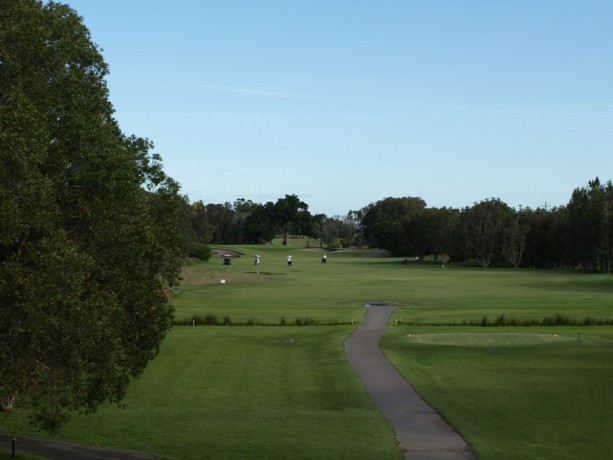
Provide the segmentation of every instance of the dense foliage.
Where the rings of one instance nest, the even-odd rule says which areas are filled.
[[[610,181],[603,185],[597,177],[585,187],[575,189],[567,206],[550,209],[542,208],[533,209],[527,208],[513,209],[497,198],[487,199],[460,210],[445,208],[427,208],[414,198],[389,198],[370,205],[363,210],[362,229],[369,243],[379,245],[398,255],[430,256],[456,262],[473,260],[483,267],[506,264],[516,267],[574,268],[611,272],[612,255],[611,238],[613,231],[613,187]],[[413,207],[407,208],[407,201],[413,202]]]
[[[132,377],[138,376],[155,354],[171,323],[172,309],[168,301],[168,289],[177,283],[181,259],[177,211],[181,202],[177,184],[163,173],[159,156],[150,154],[151,143],[145,139],[124,136],[115,122],[105,80],[107,66],[79,16],[65,5],[33,0],[0,0],[0,231],[0,401],[3,412],[24,405],[43,428],[52,431],[60,427],[74,410],[92,411],[105,400],[120,402]]]
[[[613,252],[613,186],[609,180],[605,185],[597,177],[586,186],[573,191],[568,205],[555,208],[527,208],[513,209],[497,198],[490,198],[462,209],[446,208],[429,208],[424,200],[418,197],[386,198],[371,204],[358,211],[350,211],[345,217],[308,214],[308,206],[293,195],[262,205],[241,199],[233,204],[205,205],[201,202],[184,205],[191,211],[193,231],[203,243],[231,244],[271,242],[276,234],[283,234],[286,239],[288,233],[318,238],[321,246],[328,248],[365,245],[386,249],[398,256],[423,258],[429,256],[443,263],[473,261],[483,267],[506,265],[516,267],[575,268],[611,273]],[[276,210],[288,202],[300,203],[302,211],[290,220]]]

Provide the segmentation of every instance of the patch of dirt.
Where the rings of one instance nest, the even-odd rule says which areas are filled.
[[[220,284],[222,279],[226,282],[223,284],[231,284],[247,282],[253,282],[255,272],[251,273],[246,273],[230,272],[218,269],[217,267],[208,265],[206,266],[199,265],[201,266],[188,267],[184,267],[181,274],[181,287],[190,286],[201,286],[215,284]]]
[[[307,252],[332,253],[340,254],[341,253],[364,253],[366,257],[371,257],[375,258],[382,257],[391,257],[392,255],[390,251],[383,249],[360,249],[356,248],[334,249],[329,249],[318,247],[313,247],[311,248],[303,248],[302,250]]]
[[[245,255],[244,254],[234,250],[221,248],[211,248],[211,249],[213,256],[219,257],[223,257],[227,255],[229,255],[232,257],[239,257],[243,255]]]
[[[331,252],[328,249],[319,247],[311,247],[307,248],[302,248],[303,251],[308,252],[320,252],[318,253],[325,252]]]
[[[219,282],[219,275],[211,270],[203,267],[201,266],[187,266],[183,267],[181,274],[181,286],[191,285],[210,284],[214,282]]]

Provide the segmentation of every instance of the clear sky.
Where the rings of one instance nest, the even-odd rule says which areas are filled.
[[[179,182],[191,202],[222,203],[244,198],[263,204],[294,193],[307,203],[312,214],[342,215],[387,197],[419,196],[430,206],[461,208],[494,196],[516,208],[567,204],[573,190],[597,176],[604,181],[613,178],[613,0],[247,0],[66,0],[83,18],[110,68],[109,88],[119,124],[125,133],[150,138],[163,158],[165,171]]]

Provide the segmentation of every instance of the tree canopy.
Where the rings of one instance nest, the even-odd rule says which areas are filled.
[[[329,248],[365,245],[385,249],[397,256],[414,256],[421,260],[430,255],[435,261],[450,262],[474,262],[485,268],[493,266],[576,268],[610,273],[613,259],[613,186],[610,181],[602,183],[597,177],[586,186],[574,189],[568,205],[554,208],[512,208],[498,198],[491,198],[460,209],[427,207],[426,202],[418,197],[388,197],[342,216],[310,215],[307,205],[294,194],[263,205],[242,199],[232,204],[219,205],[196,203],[191,206],[206,209],[206,223],[215,229],[207,242],[214,243],[256,244],[270,243],[276,235],[282,235],[285,245],[289,234],[306,236],[319,239],[320,245]],[[289,209],[297,212],[278,211]]]
[[[173,310],[168,299],[168,290],[177,283],[181,259],[178,217],[181,199],[178,184],[163,173],[160,156],[150,153],[152,142],[122,133],[114,118],[105,78],[109,70],[80,17],[66,5],[32,0],[0,0],[0,216],[0,408],[6,412],[21,404],[31,408],[34,420],[47,430],[57,430],[74,411],[92,411],[104,401],[121,402],[131,378],[138,376],[156,353],[171,324]]]

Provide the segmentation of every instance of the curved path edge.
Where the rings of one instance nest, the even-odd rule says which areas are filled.
[[[422,400],[410,385],[391,364],[379,349],[379,338],[387,327],[390,317],[395,308],[391,306],[370,306],[363,322],[345,343],[345,352],[349,362],[363,382],[373,402],[394,428],[399,445],[405,451],[404,458],[408,460],[436,460],[476,459],[474,452],[461,436],[450,427],[435,410]]]
[[[12,448],[12,438],[16,438],[15,449],[16,453],[24,453],[49,459],[66,460],[161,460],[160,457],[154,457],[146,454],[135,452],[128,452],[109,449],[61,441],[51,440],[37,439],[25,436],[11,435],[7,433],[0,433],[0,449],[5,450],[10,452]]]

